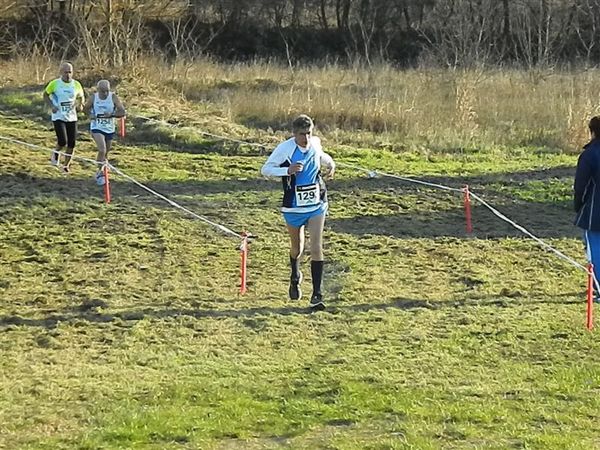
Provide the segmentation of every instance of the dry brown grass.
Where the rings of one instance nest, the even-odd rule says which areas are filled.
[[[385,145],[397,150],[408,147],[442,149],[485,145],[529,146],[568,150],[580,147],[587,139],[586,123],[598,110],[593,101],[600,96],[600,73],[596,70],[565,72],[532,72],[512,70],[480,72],[465,72],[429,69],[400,71],[386,65],[374,68],[329,66],[300,66],[293,68],[278,64],[259,61],[249,63],[223,64],[206,59],[169,65],[156,56],[140,59],[135,66],[120,69],[114,76],[122,81],[120,88],[129,104],[167,118],[184,113],[188,120],[214,126],[221,132],[231,123],[238,134],[269,133],[288,129],[290,118],[302,111],[314,116],[322,134],[333,136],[340,143],[362,146]],[[53,77],[56,62],[30,57],[0,65],[10,83],[41,84]],[[86,68],[85,62],[76,62],[77,74],[91,79],[112,74]]]

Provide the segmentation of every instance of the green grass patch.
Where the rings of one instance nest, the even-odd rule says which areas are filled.
[[[250,248],[248,295],[239,296],[239,243],[117,177],[113,178],[113,203],[105,205],[92,168],[76,162],[67,177],[47,163],[49,154],[0,141],[0,298],[0,447],[31,449],[83,448],[206,449],[386,449],[487,448],[590,449],[600,444],[593,430],[600,419],[600,343],[584,329],[584,275],[475,204],[473,211],[475,234],[465,236],[461,196],[342,168],[330,184],[331,210],[326,229],[325,296],[329,310],[311,315],[305,299],[291,303],[287,298],[287,238],[279,212],[279,183],[261,179],[258,171],[266,156],[241,148],[193,150],[177,130],[164,130],[180,152],[161,140],[161,130],[147,129],[153,145],[139,145],[135,139],[117,142],[111,159],[122,170],[201,215],[238,231],[248,230],[258,236]],[[468,184],[488,201],[568,255],[584,263],[582,244],[572,224],[569,189],[575,157],[552,151],[487,146],[441,152],[352,149],[326,142],[338,161],[457,187]],[[51,148],[54,135],[35,120],[2,116],[0,133]],[[94,144],[87,138],[78,143],[77,154],[94,157]],[[301,267],[307,276],[311,272],[306,259]]]

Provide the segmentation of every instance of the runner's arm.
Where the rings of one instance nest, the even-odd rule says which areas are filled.
[[[76,104],[75,109],[80,112],[84,110],[85,96],[84,91],[81,85],[77,80],[76,83],[76,101],[75,99]]]
[[[280,167],[288,158],[288,153],[286,144],[285,142],[278,145],[275,149],[271,154],[263,166],[261,170],[261,175],[268,177],[284,177],[288,175],[288,167]]]
[[[113,94],[113,102],[115,106],[113,116],[119,118],[123,117],[126,115],[126,111],[124,105],[116,94]]]
[[[53,111],[51,112],[55,112],[59,109],[57,107],[52,100],[53,99],[49,96],[54,92],[54,90],[56,83],[55,81],[51,81],[45,88],[43,93],[43,97],[44,101],[48,107]]]
[[[92,94],[91,96],[89,96],[83,108],[84,113],[88,114],[91,119],[95,119],[95,114],[92,110],[93,103],[94,97]]]

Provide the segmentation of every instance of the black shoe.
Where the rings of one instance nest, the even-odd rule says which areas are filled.
[[[313,294],[311,298],[310,303],[309,305],[312,310],[315,310],[320,311],[325,309],[325,305],[322,296],[322,294],[318,293],[320,294]]]
[[[298,300],[302,297],[302,292],[300,286],[301,281],[302,283],[303,276],[301,272],[299,272],[299,277],[297,280],[293,279],[290,280],[289,293],[289,298],[292,300]]]

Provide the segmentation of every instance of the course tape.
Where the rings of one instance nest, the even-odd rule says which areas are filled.
[[[553,253],[560,258],[583,271],[588,272],[587,268],[573,259],[556,249],[520,225],[501,213],[478,195],[469,190],[470,195],[478,201],[500,219],[506,222],[532,239],[536,242],[543,248]],[[337,166],[349,168],[359,171],[365,172],[372,178],[378,175],[390,178],[443,190],[462,193],[464,192],[464,188],[457,188],[429,182],[410,177],[405,177],[376,170],[369,169],[351,164],[336,162]],[[193,129],[199,133],[220,139],[248,145],[258,146],[262,148],[267,146],[222,136],[216,135],[200,130],[195,127],[185,127]],[[142,116],[135,116],[141,119],[158,123],[172,127],[177,127],[177,125],[171,124],[163,120],[149,118]],[[594,274],[594,282],[600,293],[600,285]]]
[[[139,187],[145,190],[155,196],[163,200],[172,206],[185,212],[195,218],[218,229],[224,233],[240,239],[245,237],[224,226],[199,215],[175,202],[167,197],[148,187],[109,163],[106,163],[110,169]]]
[[[109,168],[116,173],[143,189],[166,202],[172,206],[213,227],[228,235],[241,239],[244,239],[245,237],[222,225],[214,222],[180,205],[167,197],[148,187],[109,163],[105,163]],[[50,149],[34,144],[29,143],[10,137],[0,136],[0,140],[6,141],[28,147],[37,150],[41,150],[45,152],[55,152],[64,156],[68,154],[62,152],[56,152],[56,150]],[[102,166],[105,164],[92,159],[79,156],[75,154],[71,156],[74,159],[84,161],[96,165]]]

